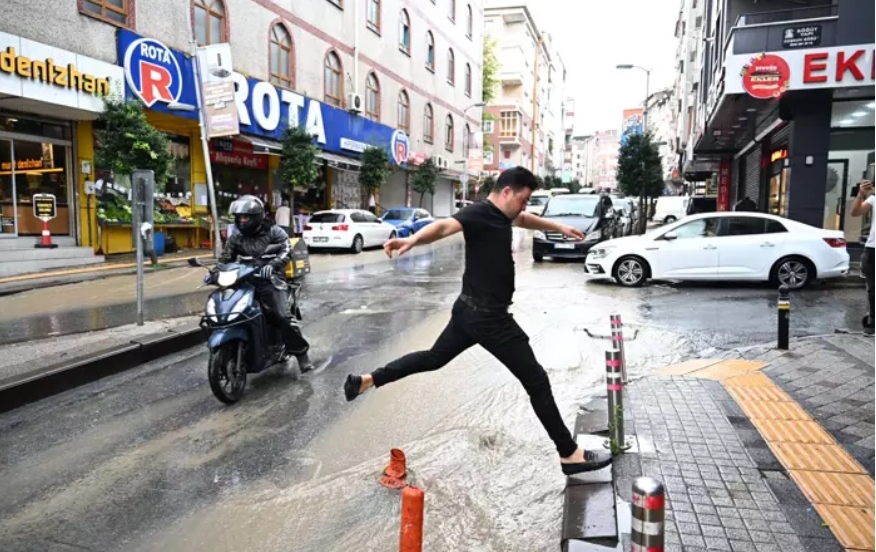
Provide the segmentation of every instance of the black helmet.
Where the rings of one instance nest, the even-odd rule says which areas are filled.
[[[245,195],[233,201],[229,209],[229,213],[234,217],[235,223],[235,227],[244,235],[251,236],[257,233],[265,218],[265,211],[263,203],[257,197],[250,195]],[[241,214],[249,216],[249,220],[245,223],[241,223],[240,218]]]

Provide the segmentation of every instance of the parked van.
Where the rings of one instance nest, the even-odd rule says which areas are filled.
[[[657,200],[652,220],[666,224],[674,222],[686,216],[690,200],[690,196],[659,196]]]

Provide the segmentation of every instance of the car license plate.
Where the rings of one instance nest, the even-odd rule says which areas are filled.
[[[314,243],[323,243],[328,242],[328,237],[314,237],[313,239]]]
[[[575,244],[557,243],[554,245],[555,249],[568,249],[570,250],[575,248]]]

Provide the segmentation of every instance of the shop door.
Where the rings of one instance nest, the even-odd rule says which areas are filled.
[[[15,169],[13,145],[10,140],[0,139],[0,239],[17,237],[18,228],[17,213],[17,199],[15,181]]]
[[[825,215],[823,227],[830,230],[843,230],[848,194],[848,160],[828,160],[827,179],[825,190]]]

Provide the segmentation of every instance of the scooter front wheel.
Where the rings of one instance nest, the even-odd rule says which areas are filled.
[[[230,341],[218,347],[211,356],[208,371],[208,378],[212,392],[217,399],[226,404],[236,403],[242,397],[246,384],[245,348],[246,344],[242,341]]]

